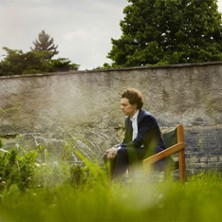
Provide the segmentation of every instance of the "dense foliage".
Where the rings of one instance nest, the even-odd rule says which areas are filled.
[[[65,58],[51,59],[54,55],[58,54],[57,47],[54,43],[54,39],[49,36],[44,30],[38,35],[38,39],[33,42],[35,48],[31,48],[31,51],[25,52],[21,50],[15,50],[4,47],[3,48],[6,52],[5,58],[0,62],[0,76],[2,75],[29,74],[45,72],[57,72],[73,70],[78,70],[79,66],[78,64],[72,63],[69,59]]]
[[[64,148],[59,156],[52,155],[45,146],[39,145],[35,149],[25,148],[18,144],[11,148],[6,150],[1,142],[2,148],[0,146],[0,192],[6,190],[10,189],[11,186],[14,185],[21,191],[26,191],[30,189],[48,188],[52,188],[59,185],[63,185],[68,184],[75,187],[91,182],[99,178],[105,181],[104,177],[106,177],[105,171],[99,167],[97,163],[89,161],[73,144],[67,144]],[[73,155],[73,152],[81,161],[81,165],[70,161],[70,155]]]
[[[112,39],[112,48],[107,57],[113,60],[112,67],[120,67],[141,66],[153,64],[166,64],[189,63],[200,62],[217,61],[222,60],[222,24],[221,15],[218,11],[217,4],[217,0],[208,0],[204,1],[194,0],[128,0],[131,4],[124,9],[125,18],[120,23],[122,31],[122,35],[119,40]],[[104,64],[104,68],[110,65]]]
[[[23,190],[33,186],[33,179],[35,166],[35,162],[37,155],[36,151],[31,151],[23,155],[20,155],[14,150],[7,151],[2,149],[0,155],[0,190],[3,190],[4,188],[8,189],[12,184],[16,184],[19,188],[21,190]]]
[[[5,58],[0,63],[0,76],[3,75],[27,74],[46,72],[68,71],[69,70],[77,70],[79,66],[78,65],[73,63],[68,59],[67,58],[51,59],[51,53],[48,51],[37,51],[33,50],[25,53],[21,50],[14,50],[4,47],[4,49],[7,53]]]

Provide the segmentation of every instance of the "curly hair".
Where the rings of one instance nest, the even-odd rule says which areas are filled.
[[[121,98],[126,98],[128,99],[130,104],[133,105],[133,104],[137,104],[137,108],[140,109],[142,108],[144,101],[143,102],[143,97],[142,93],[138,90],[134,88],[129,88],[127,89],[122,93]]]

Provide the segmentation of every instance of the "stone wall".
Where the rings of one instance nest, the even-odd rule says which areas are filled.
[[[60,154],[65,144],[79,148],[90,157],[101,159],[104,150],[121,140],[123,129],[124,118],[119,107],[120,94],[126,87],[134,87],[141,90],[145,98],[145,109],[149,110],[158,120],[163,130],[168,130],[181,122],[185,127],[187,170],[192,173],[203,169],[222,169],[222,68],[222,63],[206,63],[202,64],[192,64],[157,67],[136,68],[102,71],[79,71],[64,73],[42,74],[35,75],[0,77],[0,132],[6,149],[15,143],[28,147],[33,147],[40,144],[47,145],[51,153]]]

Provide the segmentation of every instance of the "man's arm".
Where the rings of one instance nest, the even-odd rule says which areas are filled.
[[[149,137],[153,130],[153,129],[158,127],[157,120],[156,122],[155,118],[149,115],[146,115],[140,122],[140,128],[139,126],[137,137],[132,141],[130,141],[128,137],[130,136],[130,134],[128,126],[127,120],[126,118],[125,124],[126,128],[125,135],[123,142],[118,146],[120,147],[113,147],[109,149],[106,151],[107,153],[108,158],[113,158],[116,156],[118,149],[125,148],[139,148],[143,145],[145,140]]]
[[[127,140],[128,139],[124,138],[123,143],[122,142],[121,147],[126,148],[128,147],[133,148],[139,148],[143,145],[145,140],[149,137],[151,133],[154,128],[158,127],[157,122],[152,116],[148,115],[146,115],[141,121],[139,124],[140,124],[140,128],[139,126],[137,137],[132,141],[126,142]],[[127,133],[127,131],[125,135],[126,137]]]

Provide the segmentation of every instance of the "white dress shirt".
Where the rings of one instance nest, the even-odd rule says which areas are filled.
[[[138,118],[139,110],[137,110],[137,111],[134,115],[134,116],[129,119],[132,121],[133,133],[132,137],[132,141],[137,137],[138,131]]]
[[[134,116],[129,119],[132,121],[133,134],[132,137],[132,141],[137,137],[138,131],[138,118],[139,110],[137,110],[137,111],[134,115]],[[121,147],[120,144],[116,144],[115,146],[114,144],[114,149],[115,147],[118,151]]]

